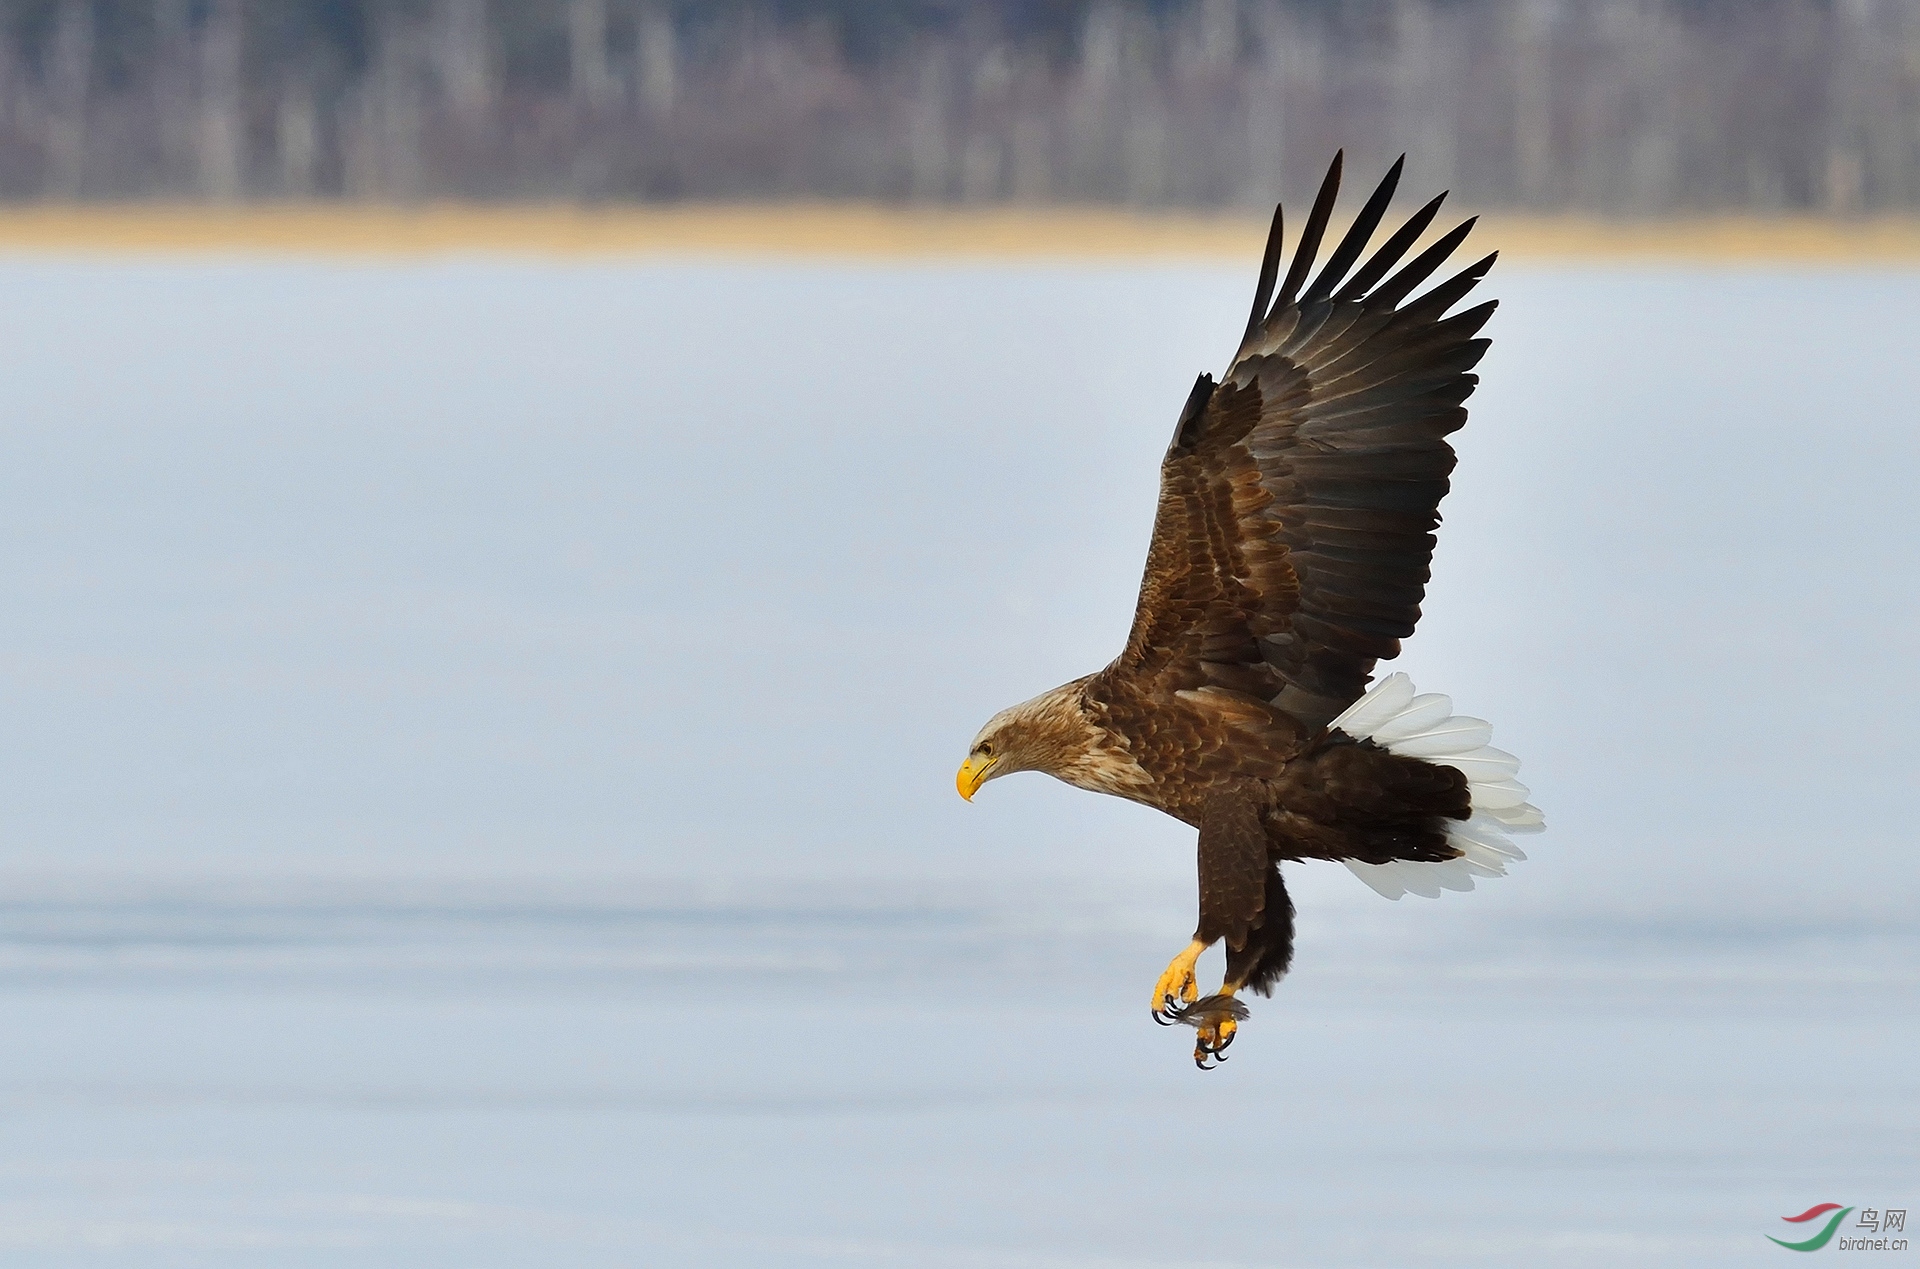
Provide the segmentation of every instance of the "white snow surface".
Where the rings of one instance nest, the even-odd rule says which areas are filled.
[[[1379,904],[1332,866],[1288,868],[1302,933],[1294,971],[1244,1026],[1223,1070],[1193,1070],[1190,1034],[1150,1024],[1147,991],[1193,925],[1193,835],[1168,819],[1029,775],[961,803],[950,782],[968,739],[994,710],[1102,665],[1124,639],[1153,512],[1155,467],[1193,376],[1233,347],[1253,267],[749,262],[100,260],[0,259],[0,707],[0,1262],[28,1266],[992,1266],[1746,1266],[1787,1255],[1764,1239],[1813,1203],[1912,1209],[1920,1176],[1912,805],[1919,613],[1913,271],[1495,268],[1496,314],[1419,630],[1393,665],[1497,724],[1553,830],[1507,880],[1434,904]]]

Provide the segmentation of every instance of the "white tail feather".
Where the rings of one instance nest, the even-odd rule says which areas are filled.
[[[1505,875],[1506,858],[1480,845],[1473,843],[1464,843],[1461,864],[1471,875],[1493,877]]]
[[[1497,822],[1480,815],[1476,815],[1454,825],[1449,830],[1450,839],[1457,844],[1473,844],[1510,859],[1524,858],[1518,850],[1505,835],[1503,828]]]
[[[1406,861],[1396,861],[1389,866],[1394,867],[1396,880],[1409,892],[1428,898],[1438,898],[1442,891],[1438,869],[1434,867],[1420,870],[1410,867]]]
[[[1401,672],[1389,676],[1373,687],[1329,725],[1354,736],[1370,736],[1372,727],[1396,716],[1414,697],[1414,687],[1409,677]]]
[[[1467,753],[1455,755],[1434,755],[1435,760],[1454,766],[1468,776],[1470,780],[1488,782],[1512,780],[1520,765],[1517,757],[1487,745]]]
[[[1438,694],[1423,694],[1415,697],[1405,710],[1375,727],[1371,734],[1372,738],[1384,745],[1423,734],[1449,720],[1451,716],[1451,701],[1446,696]]]
[[[1424,757],[1436,754],[1460,753],[1478,746],[1485,746],[1491,738],[1492,726],[1482,720],[1463,717],[1450,718],[1442,727],[1395,742],[1397,751],[1410,756]]]
[[[1469,781],[1475,809],[1492,810],[1515,808],[1525,805],[1530,790],[1514,779],[1484,782]]]
[[[1405,888],[1392,879],[1389,870],[1393,865],[1370,865],[1346,859],[1345,864],[1361,881],[1389,900],[1397,900],[1405,894]]]
[[[1515,756],[1490,746],[1492,726],[1480,719],[1451,715],[1451,699],[1441,694],[1417,695],[1409,676],[1397,672],[1381,680],[1329,725],[1353,737],[1372,741],[1395,753],[1457,768],[1467,777],[1473,816],[1449,827],[1448,841],[1462,852],[1457,858],[1439,862],[1395,861],[1378,865],[1344,860],[1353,873],[1383,897],[1396,900],[1408,893],[1437,898],[1443,890],[1472,890],[1475,877],[1503,876],[1509,863],[1527,858],[1506,834],[1542,831],[1545,817],[1526,801],[1530,791],[1515,778],[1520,764]]]
[[[1543,831],[1545,826],[1543,816],[1538,809],[1529,805],[1513,808],[1506,808],[1490,814],[1500,821],[1505,831],[1510,833]]]

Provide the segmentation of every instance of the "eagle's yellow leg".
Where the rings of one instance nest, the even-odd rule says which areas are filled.
[[[1195,964],[1208,945],[1194,939],[1188,947],[1175,956],[1160,976],[1153,991],[1151,1006],[1154,1016],[1159,1019],[1172,1002],[1193,1003],[1198,997]]]

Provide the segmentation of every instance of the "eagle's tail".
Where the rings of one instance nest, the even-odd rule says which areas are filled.
[[[1476,876],[1502,876],[1508,862],[1526,858],[1508,835],[1544,829],[1543,814],[1527,802],[1528,788],[1516,780],[1519,759],[1489,745],[1492,726],[1481,719],[1452,715],[1452,700],[1441,694],[1417,695],[1408,675],[1397,672],[1381,680],[1328,726],[1354,738],[1368,740],[1400,755],[1459,769],[1468,779],[1472,816],[1449,825],[1448,840],[1461,854],[1439,863],[1400,860],[1379,864],[1343,860],[1362,881],[1389,900],[1410,893],[1437,898],[1442,890],[1471,891]]]

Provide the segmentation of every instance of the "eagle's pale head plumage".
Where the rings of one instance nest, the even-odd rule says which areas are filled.
[[[1085,692],[1089,676],[1061,686],[995,714],[977,734],[955,780],[960,795],[969,801],[985,782],[1013,772],[1036,770],[1088,790],[1121,793],[1147,779],[1124,745],[1099,724],[1089,709]]]

